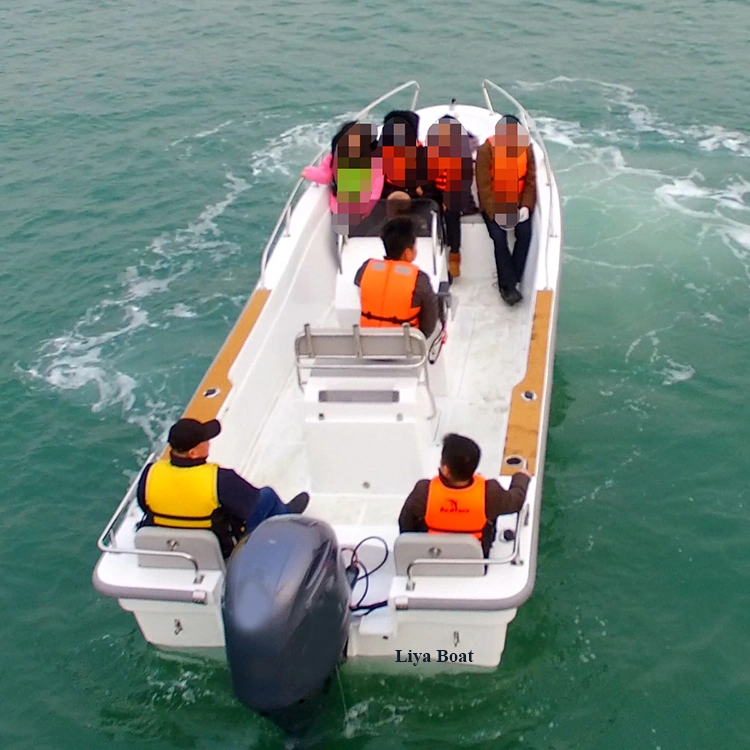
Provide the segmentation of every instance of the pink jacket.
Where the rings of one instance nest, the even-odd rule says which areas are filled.
[[[333,178],[333,153],[326,155],[318,166],[311,165],[304,168],[301,174],[304,178],[319,184],[331,185]],[[373,180],[370,198],[363,216],[368,215],[381,196],[384,184],[384,176],[382,172],[382,167],[373,160],[372,169],[372,174]],[[338,213],[338,205],[336,197],[331,190],[329,198],[329,204],[331,212],[335,214]]]

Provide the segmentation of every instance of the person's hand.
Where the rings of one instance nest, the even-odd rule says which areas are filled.
[[[528,220],[530,213],[528,207],[524,206],[520,206],[518,213],[518,223]]]
[[[423,188],[418,186],[415,191],[417,195],[421,197],[423,194]]]
[[[528,470],[524,469],[518,469],[516,473],[519,473],[529,478],[533,478],[531,474]]]

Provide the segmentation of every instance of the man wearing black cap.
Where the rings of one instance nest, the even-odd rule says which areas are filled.
[[[275,515],[304,512],[310,497],[304,492],[297,495],[287,504],[283,503],[275,491],[270,487],[256,488],[233,471],[208,462],[209,441],[219,435],[221,427],[217,419],[203,423],[195,419],[183,418],[174,424],[169,431],[168,441],[171,449],[169,460],[161,460],[147,466],[139,479],[137,490],[138,505],[145,512],[145,524],[183,528],[204,528],[213,530],[218,536],[225,558],[230,554],[238,538],[245,532],[250,532],[267,518]]]

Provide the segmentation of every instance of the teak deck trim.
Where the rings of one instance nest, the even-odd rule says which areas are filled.
[[[237,356],[256,323],[272,290],[259,288],[255,290],[242,314],[236,322],[208,371],[207,371],[182,416],[199,420],[203,422],[214,419],[231,391],[232,386],[228,373]],[[217,395],[205,396],[206,392],[213,392]],[[163,455],[168,455],[168,445]]]
[[[544,393],[550,323],[554,291],[548,290],[537,291],[529,352],[525,377],[514,389],[512,394],[506,438],[500,475],[512,475],[518,468],[525,468],[533,475],[536,471],[538,439],[541,425],[541,403]],[[512,465],[507,462],[510,457],[520,457],[525,463]],[[532,392],[535,396],[531,399],[523,397],[526,392]]]
[[[228,373],[238,354],[255,325],[272,290],[259,288],[255,290],[244,310],[227,337],[221,349],[212,363],[183,413],[183,417],[196,419],[202,422],[214,419],[231,391],[232,386]],[[166,457],[170,451],[168,445],[161,456]],[[212,392],[217,395],[205,396],[206,392]]]

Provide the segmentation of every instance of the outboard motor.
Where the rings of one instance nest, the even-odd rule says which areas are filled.
[[[350,590],[333,529],[323,521],[292,514],[270,517],[236,547],[228,563],[223,604],[226,652],[235,695],[245,706],[271,719],[288,731],[298,731],[315,712],[316,699],[322,695],[342,656],[348,635]]]

